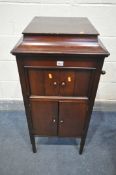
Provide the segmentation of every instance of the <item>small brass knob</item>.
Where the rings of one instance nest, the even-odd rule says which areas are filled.
[[[62,81],[61,86],[65,86],[66,84],[67,83],[63,82]]]
[[[60,123],[63,123],[65,121],[61,120],[60,119]]]
[[[55,121],[57,120],[53,119],[53,123],[57,122]]]
[[[57,82],[53,82],[53,85],[56,86],[57,84]]]

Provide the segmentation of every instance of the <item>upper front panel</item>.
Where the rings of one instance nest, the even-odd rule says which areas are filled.
[[[71,97],[69,96],[78,97],[84,97],[89,98],[91,89],[92,89],[92,81],[93,83],[95,77],[97,64],[98,64],[96,59],[93,60],[89,58],[83,59],[79,59],[78,57],[78,61],[74,59],[76,57],[70,57],[70,60],[69,60],[65,58],[69,58],[66,56],[54,55],[54,57],[51,56],[51,59],[47,58],[49,59],[43,60],[46,57],[39,56],[40,59],[34,58],[30,58],[32,57],[23,60],[25,75],[26,80],[28,89],[27,90],[29,96],[60,96]],[[58,57],[59,59],[56,58]]]
[[[28,87],[30,87],[30,97],[31,95],[38,96],[62,96],[87,97],[89,96],[89,93],[92,85],[91,83],[92,78],[93,80],[95,70],[87,69],[83,68],[79,69],[78,68],[74,70],[70,69],[64,70],[51,70],[50,68],[48,71],[46,67],[46,69],[30,68],[27,69],[28,83]]]

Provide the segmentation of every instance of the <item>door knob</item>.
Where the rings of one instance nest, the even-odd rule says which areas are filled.
[[[60,123],[63,123],[65,121],[61,120],[60,119]]]
[[[65,86],[67,84],[63,81],[61,84],[61,86]]]
[[[53,119],[53,123],[57,122],[55,121],[57,120]]]
[[[57,84],[57,82],[53,82],[53,85],[56,86]]]

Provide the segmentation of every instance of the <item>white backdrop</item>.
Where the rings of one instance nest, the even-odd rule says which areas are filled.
[[[104,66],[104,70],[106,70],[107,74],[101,78],[97,95],[97,100],[104,101],[116,101],[116,57],[115,59],[116,51],[116,0],[4,0],[0,0],[0,100],[21,100],[22,98],[17,68],[15,57],[10,54],[10,52],[13,47],[21,36],[22,31],[34,16],[65,16],[88,17],[94,25],[100,34],[100,38],[110,53],[110,57],[106,58]]]

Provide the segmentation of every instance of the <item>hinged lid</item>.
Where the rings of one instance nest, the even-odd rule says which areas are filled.
[[[108,56],[109,54],[108,52],[101,43],[101,42],[98,41],[98,37],[99,33],[97,31],[87,18],[73,17],[35,17],[23,32],[23,37],[15,47],[12,51],[12,54],[16,55],[19,54],[27,54],[50,53],[50,54],[54,53],[73,54],[80,54],[78,55],[88,54],[101,55]]]
[[[81,35],[97,35],[99,34],[94,27],[89,21],[88,19],[83,17],[84,18],[76,17],[42,17],[35,17],[25,29],[23,32],[23,34],[33,34],[38,35],[36,34],[43,35]]]

